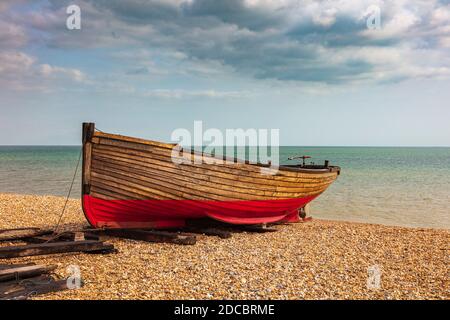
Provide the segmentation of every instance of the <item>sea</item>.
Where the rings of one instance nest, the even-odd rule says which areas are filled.
[[[418,227],[450,229],[450,148],[444,147],[303,147],[286,146],[279,149],[280,163],[285,164],[295,164],[295,160],[288,161],[290,156],[307,155],[317,164],[329,159],[331,165],[341,166],[341,173],[337,180],[320,196],[311,203],[311,215],[315,218],[411,227]],[[70,198],[80,198],[81,162],[76,175],[75,173],[80,153],[81,146],[0,146],[0,193],[8,193],[67,196],[74,176],[75,180]]]

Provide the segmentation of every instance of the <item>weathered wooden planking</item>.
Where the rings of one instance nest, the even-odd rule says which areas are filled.
[[[134,174],[127,173],[125,170],[121,172],[114,170],[106,170],[94,169],[91,173],[91,178],[93,185],[97,181],[107,184],[113,182],[120,186],[128,186],[133,193],[137,189],[161,195],[171,199],[214,200],[222,201],[233,200],[271,200],[304,197],[311,196],[321,193],[325,188],[318,188],[317,190],[308,192],[287,193],[273,192],[274,193],[266,192],[242,193],[237,190],[232,190],[218,187],[206,187],[199,184],[179,182],[175,178],[171,181],[159,179],[156,175],[152,178],[148,178]]]
[[[216,193],[214,193],[208,188],[204,188],[198,185],[196,189],[194,189],[194,184],[191,189],[185,184],[179,184],[172,182],[163,181],[155,177],[154,179],[144,180],[126,175],[124,174],[101,170],[96,170],[91,173],[93,177],[108,180],[112,180],[126,186],[133,187],[145,188],[149,190],[164,192],[164,195],[169,196],[176,196],[181,199],[216,200],[262,200],[262,196],[252,195],[242,195],[234,192],[219,190],[212,190]]]
[[[96,144],[101,144],[135,150],[156,153],[170,157],[172,155],[174,144],[168,144],[147,140],[122,136],[104,133],[95,132],[92,142]],[[268,167],[268,165],[259,163],[252,163],[237,158],[223,157],[215,157],[192,150],[183,150],[183,156],[192,159],[199,157],[208,158],[212,160],[226,160],[229,166],[233,166],[234,167],[239,166],[250,170],[259,172],[261,167]],[[296,177],[300,174],[317,174],[319,170],[314,170],[303,168],[281,167],[279,175],[292,176]],[[329,172],[333,168],[323,168],[323,172]]]
[[[71,241],[92,240],[96,240],[96,241],[100,240],[98,236],[85,232],[64,232],[59,234],[53,235],[48,235],[32,237],[27,238],[23,239],[25,242],[32,243],[43,243],[48,242],[67,241]],[[78,238],[77,239],[77,234],[81,234],[83,235]]]
[[[97,187],[96,193],[112,199],[174,199],[215,200],[221,201],[230,200],[262,200],[271,199],[294,198],[319,194],[324,191],[335,178],[338,173],[331,173],[331,176],[322,174],[319,179],[305,183],[304,179],[300,182],[294,183],[290,182],[290,187],[273,184],[269,184],[261,188],[256,188],[252,181],[239,181],[242,175],[237,175],[228,174],[227,178],[203,176],[203,179],[195,179],[199,177],[187,177],[190,172],[178,170],[174,163],[169,164],[175,167],[167,171],[161,167],[159,171],[150,161],[140,161],[125,153],[130,150],[118,150],[110,154],[102,154],[106,150],[97,150],[97,146],[94,146],[91,169],[91,187]],[[286,183],[286,181],[271,181],[273,177],[259,174],[259,178],[264,177],[260,182],[267,178],[267,182]],[[238,180],[235,187],[231,185],[232,179]],[[115,154],[125,152],[117,158]],[[128,164],[122,160],[134,161]],[[228,184],[220,184],[224,181],[228,181]],[[122,193],[122,196],[117,197],[117,193]],[[201,175],[201,167],[199,173],[193,173]],[[177,170],[183,174],[177,174]]]
[[[12,232],[10,231],[36,231],[40,229],[36,227],[23,227],[21,228],[5,229],[0,229],[0,234]]]
[[[151,188],[139,185],[129,186],[125,183],[120,183],[120,179],[112,181],[106,177],[105,179],[96,177],[92,182],[92,187],[91,194],[101,194],[107,197],[107,199],[137,199],[172,200],[188,199],[193,200],[220,200],[224,201],[233,200],[243,200],[241,199],[220,197],[215,195],[195,195],[184,193],[185,197],[184,197],[159,190],[155,187]]]
[[[32,286],[38,284],[48,283],[53,279],[47,274],[43,274],[31,278],[19,280],[13,280],[5,282],[0,282],[0,301],[2,295],[11,294],[15,292],[19,292],[23,290],[28,286]]]
[[[67,280],[58,280],[56,281],[51,278],[41,277],[32,278],[19,283],[14,282],[8,283],[4,286],[0,286],[0,300],[25,300],[31,297],[38,295],[45,294],[53,292],[61,291],[69,289],[67,286]]]
[[[185,199],[182,195],[183,193],[179,191],[169,192],[165,189],[163,190],[157,187],[148,187],[143,185],[130,182],[105,174],[100,174],[96,172],[92,172],[92,184],[96,186],[98,182],[99,183],[110,186],[110,190],[113,191],[117,188],[120,189],[139,194],[146,197],[148,199],[157,199],[159,198],[155,197],[155,195],[160,197],[159,199],[165,199],[169,199],[176,200]],[[199,199],[205,199],[202,197],[196,197]]]
[[[92,150],[92,144],[91,142],[95,132],[95,123],[83,123],[82,134],[83,150],[82,173],[82,187],[83,193],[89,193],[90,183],[91,166]]]
[[[104,243],[100,241],[86,240],[87,241],[57,242],[36,244],[4,247],[0,247],[0,258],[4,259],[11,258],[29,256],[43,255],[76,252],[106,252],[114,250],[114,246],[112,244]]]
[[[106,155],[96,151],[92,159],[94,163],[101,165],[109,166],[118,169],[125,167],[137,171],[157,173],[164,175],[168,175],[172,176],[175,174],[181,178],[188,178],[220,184],[240,187],[246,189],[251,189],[271,191],[278,191],[293,192],[325,184],[329,184],[334,180],[330,177],[312,181],[310,179],[298,182],[273,181],[269,179],[245,179],[245,181],[240,181],[236,179],[236,175],[228,174],[224,174],[210,173],[204,169],[194,168],[188,168],[185,166],[178,166],[172,163],[166,165],[165,163],[160,164],[156,161],[141,161],[123,158],[112,155]]]
[[[17,279],[21,279],[28,278],[40,275],[44,273],[48,273],[56,269],[58,267],[55,265],[40,265],[18,266],[12,265],[7,269],[0,270],[0,282]]]
[[[126,176],[140,179],[146,181],[151,181],[156,179],[161,181],[170,182],[174,184],[186,186],[186,188],[202,188],[213,191],[218,190],[226,190],[244,194],[253,194],[268,197],[296,197],[301,194],[321,192],[331,183],[327,181],[319,183],[304,185],[300,184],[296,187],[289,188],[274,186],[260,186],[249,183],[242,184],[238,183],[231,183],[234,181],[229,180],[224,183],[224,180],[212,178],[206,179],[201,178],[190,175],[185,175],[181,172],[166,172],[165,170],[148,168],[134,168],[130,166],[111,164],[106,161],[100,161],[94,160],[92,167],[94,171],[103,171],[121,174]]]
[[[173,159],[181,160],[185,160],[185,163],[177,165],[188,167],[201,168],[205,170],[209,173],[208,171],[215,172],[229,173],[235,175],[244,174],[250,177],[293,182],[298,182],[298,179],[307,180],[321,179],[325,177],[334,177],[336,173],[332,168],[321,171],[317,169],[308,173],[297,171],[296,170],[287,172],[288,176],[284,170],[285,167],[281,166],[275,175],[262,176],[261,171],[261,167],[255,165],[229,164],[209,164],[204,161],[204,159],[197,157],[193,159],[178,157],[173,158],[170,153],[161,153],[156,149],[149,152],[135,150],[120,146],[110,145],[94,144],[93,148],[96,153],[101,153],[109,155],[114,155],[126,158],[141,160],[159,161],[159,163],[174,164]]]
[[[26,238],[35,236],[39,236],[49,234],[53,232],[52,230],[44,230],[37,228],[29,227],[31,228],[26,228],[6,229],[0,230],[0,241],[9,241],[20,240]]]
[[[110,236],[129,239],[145,241],[152,242],[158,242],[171,243],[185,245],[192,245],[196,243],[196,237],[191,235],[185,235],[173,232],[159,231],[147,230],[113,229],[108,230],[103,230],[104,233]]]
[[[14,264],[0,264],[0,270],[10,269],[12,267],[21,267],[35,265],[35,263],[29,262],[31,263]]]
[[[127,191],[120,188],[112,188],[96,180],[96,183],[91,186],[91,195],[98,194],[100,198],[107,200],[122,199],[129,199],[144,200],[149,198],[143,195],[138,194],[134,192]],[[157,194],[154,199],[162,200]]]
[[[196,178],[207,180],[216,179],[221,182],[225,183],[231,180],[240,182],[244,186],[250,186],[253,188],[267,188],[277,187],[296,188],[304,186],[313,185],[334,181],[337,175],[335,172],[330,175],[323,175],[319,177],[311,178],[302,178],[279,177],[272,175],[255,174],[241,170],[229,170],[220,166],[204,165],[178,165],[173,163],[171,159],[143,158],[128,154],[126,150],[118,150],[114,152],[94,149],[93,159],[99,162],[106,162],[115,164],[144,170],[153,169],[173,174],[179,174],[185,176],[195,175]]]
[[[156,146],[161,148],[172,149],[177,144],[170,143],[166,143],[158,142],[150,140],[143,139],[114,134],[99,132],[95,132],[95,137],[100,138],[104,137],[105,138],[117,140],[130,142],[135,144],[144,145]]]

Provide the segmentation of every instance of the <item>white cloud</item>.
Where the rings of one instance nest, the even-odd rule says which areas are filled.
[[[445,7],[439,7],[433,10],[432,14],[431,23],[433,25],[437,25],[444,24],[448,25],[450,22],[450,4]]]
[[[86,77],[80,70],[72,68],[67,68],[45,64],[38,64],[36,58],[20,51],[3,51],[0,51],[0,83],[2,87],[15,90],[37,90],[46,91],[53,90],[69,82],[74,82],[81,83]]]
[[[1,52],[0,50],[0,75],[4,77],[6,76],[10,76],[14,74],[22,74],[27,72],[35,62],[35,58],[32,57],[24,53],[16,51],[7,51]]]
[[[60,76],[66,77],[73,80],[77,82],[82,82],[85,78],[85,76],[80,70],[72,68],[65,68],[54,66],[52,66],[48,64],[42,64],[40,65],[39,66],[39,71],[41,75],[47,78],[56,78]]]
[[[446,48],[450,48],[450,35],[448,36],[444,36],[439,39],[440,43],[441,46]]]
[[[322,11],[315,14],[312,18],[314,23],[325,27],[329,27],[335,23],[336,21],[336,14],[338,13],[338,9],[333,7],[334,8],[329,8],[325,9]]]
[[[196,98],[238,98],[247,97],[251,94],[246,91],[227,91],[205,90],[183,90],[179,89],[175,90],[169,89],[154,89],[144,93],[144,96],[157,98],[168,99],[173,99]]]

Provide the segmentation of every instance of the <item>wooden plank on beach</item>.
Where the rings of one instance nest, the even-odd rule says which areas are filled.
[[[0,229],[0,234],[7,232],[14,231],[29,230],[36,231],[34,230],[39,230],[39,228],[37,227],[24,227],[20,228],[4,229]]]
[[[64,253],[77,252],[110,252],[114,250],[114,245],[99,241],[89,240],[85,241],[78,241],[68,242],[70,241],[60,242],[46,243],[26,245],[2,247],[0,247],[0,258],[11,258],[29,256],[43,255]]]
[[[196,243],[196,237],[192,235],[187,235],[181,234],[174,232],[146,230],[117,229],[111,229],[102,231],[106,234],[110,236],[129,239],[145,241],[152,242],[158,242],[171,243],[185,245],[192,245]]]
[[[20,281],[14,280],[0,283],[0,301],[2,295],[11,294],[15,292],[19,292],[23,290],[28,286],[32,286],[37,284],[41,284],[48,283],[53,279],[48,275],[44,274],[43,275],[39,275],[31,278],[19,280]]]
[[[277,229],[272,227],[268,227],[267,225],[237,225],[232,227],[246,232],[263,233],[270,232],[274,232],[278,231]]]
[[[20,267],[34,265],[36,264],[31,262],[30,263],[16,264],[0,264],[0,271],[3,270],[8,269],[12,267]]]
[[[223,239],[229,238],[233,237],[232,236],[231,232],[224,230],[223,230],[216,228],[210,228],[206,227],[202,228],[202,227],[189,226],[184,228],[182,230],[192,233],[202,234],[210,236],[217,236]]]
[[[0,270],[0,282],[2,282],[17,279],[15,280],[21,279],[28,278],[40,275],[44,273],[48,273],[56,269],[58,267],[55,265],[39,265],[19,266],[11,265],[11,267],[7,269]]]
[[[69,289],[67,288],[67,280],[58,280],[56,281],[51,278],[38,277],[38,278],[29,279],[29,281],[25,281],[21,283],[13,282],[4,286],[0,288],[0,300],[25,300],[36,295],[45,294]]]
[[[51,234],[53,232],[52,230],[35,228],[18,228],[16,229],[6,229],[0,230],[0,241],[10,241],[19,240],[31,237]]]
[[[21,290],[22,286],[26,285],[30,283],[39,283],[48,282],[51,280],[51,276],[47,274],[42,274],[37,276],[26,279],[17,280],[13,280],[5,282],[1,282],[0,285],[0,294],[8,293],[14,291]]]
[[[187,231],[191,229],[188,228],[194,228],[194,229],[198,228],[201,230],[202,228],[228,232],[231,234],[237,232],[249,232],[262,233],[279,231],[273,227],[276,224],[264,224],[242,225],[238,225],[230,224],[210,219],[198,219],[196,220],[192,220],[188,221],[188,225],[186,228]]]
[[[75,241],[94,240],[98,241],[100,240],[99,236],[92,233],[80,232],[64,232],[59,234],[54,235],[50,235],[36,236],[22,239],[26,242],[31,243],[43,243],[47,242],[66,241]]]

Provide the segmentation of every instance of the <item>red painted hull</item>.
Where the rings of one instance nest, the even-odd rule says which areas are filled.
[[[232,224],[254,224],[280,222],[280,221],[293,222],[299,221],[297,210],[317,197],[318,195],[310,196],[302,198],[252,201],[224,201],[202,200],[105,200],[93,197],[89,195],[83,195],[83,209],[86,217],[92,226],[99,228],[103,227],[114,228],[138,227],[161,228],[171,228],[184,226],[186,220],[190,219],[209,218]]]

